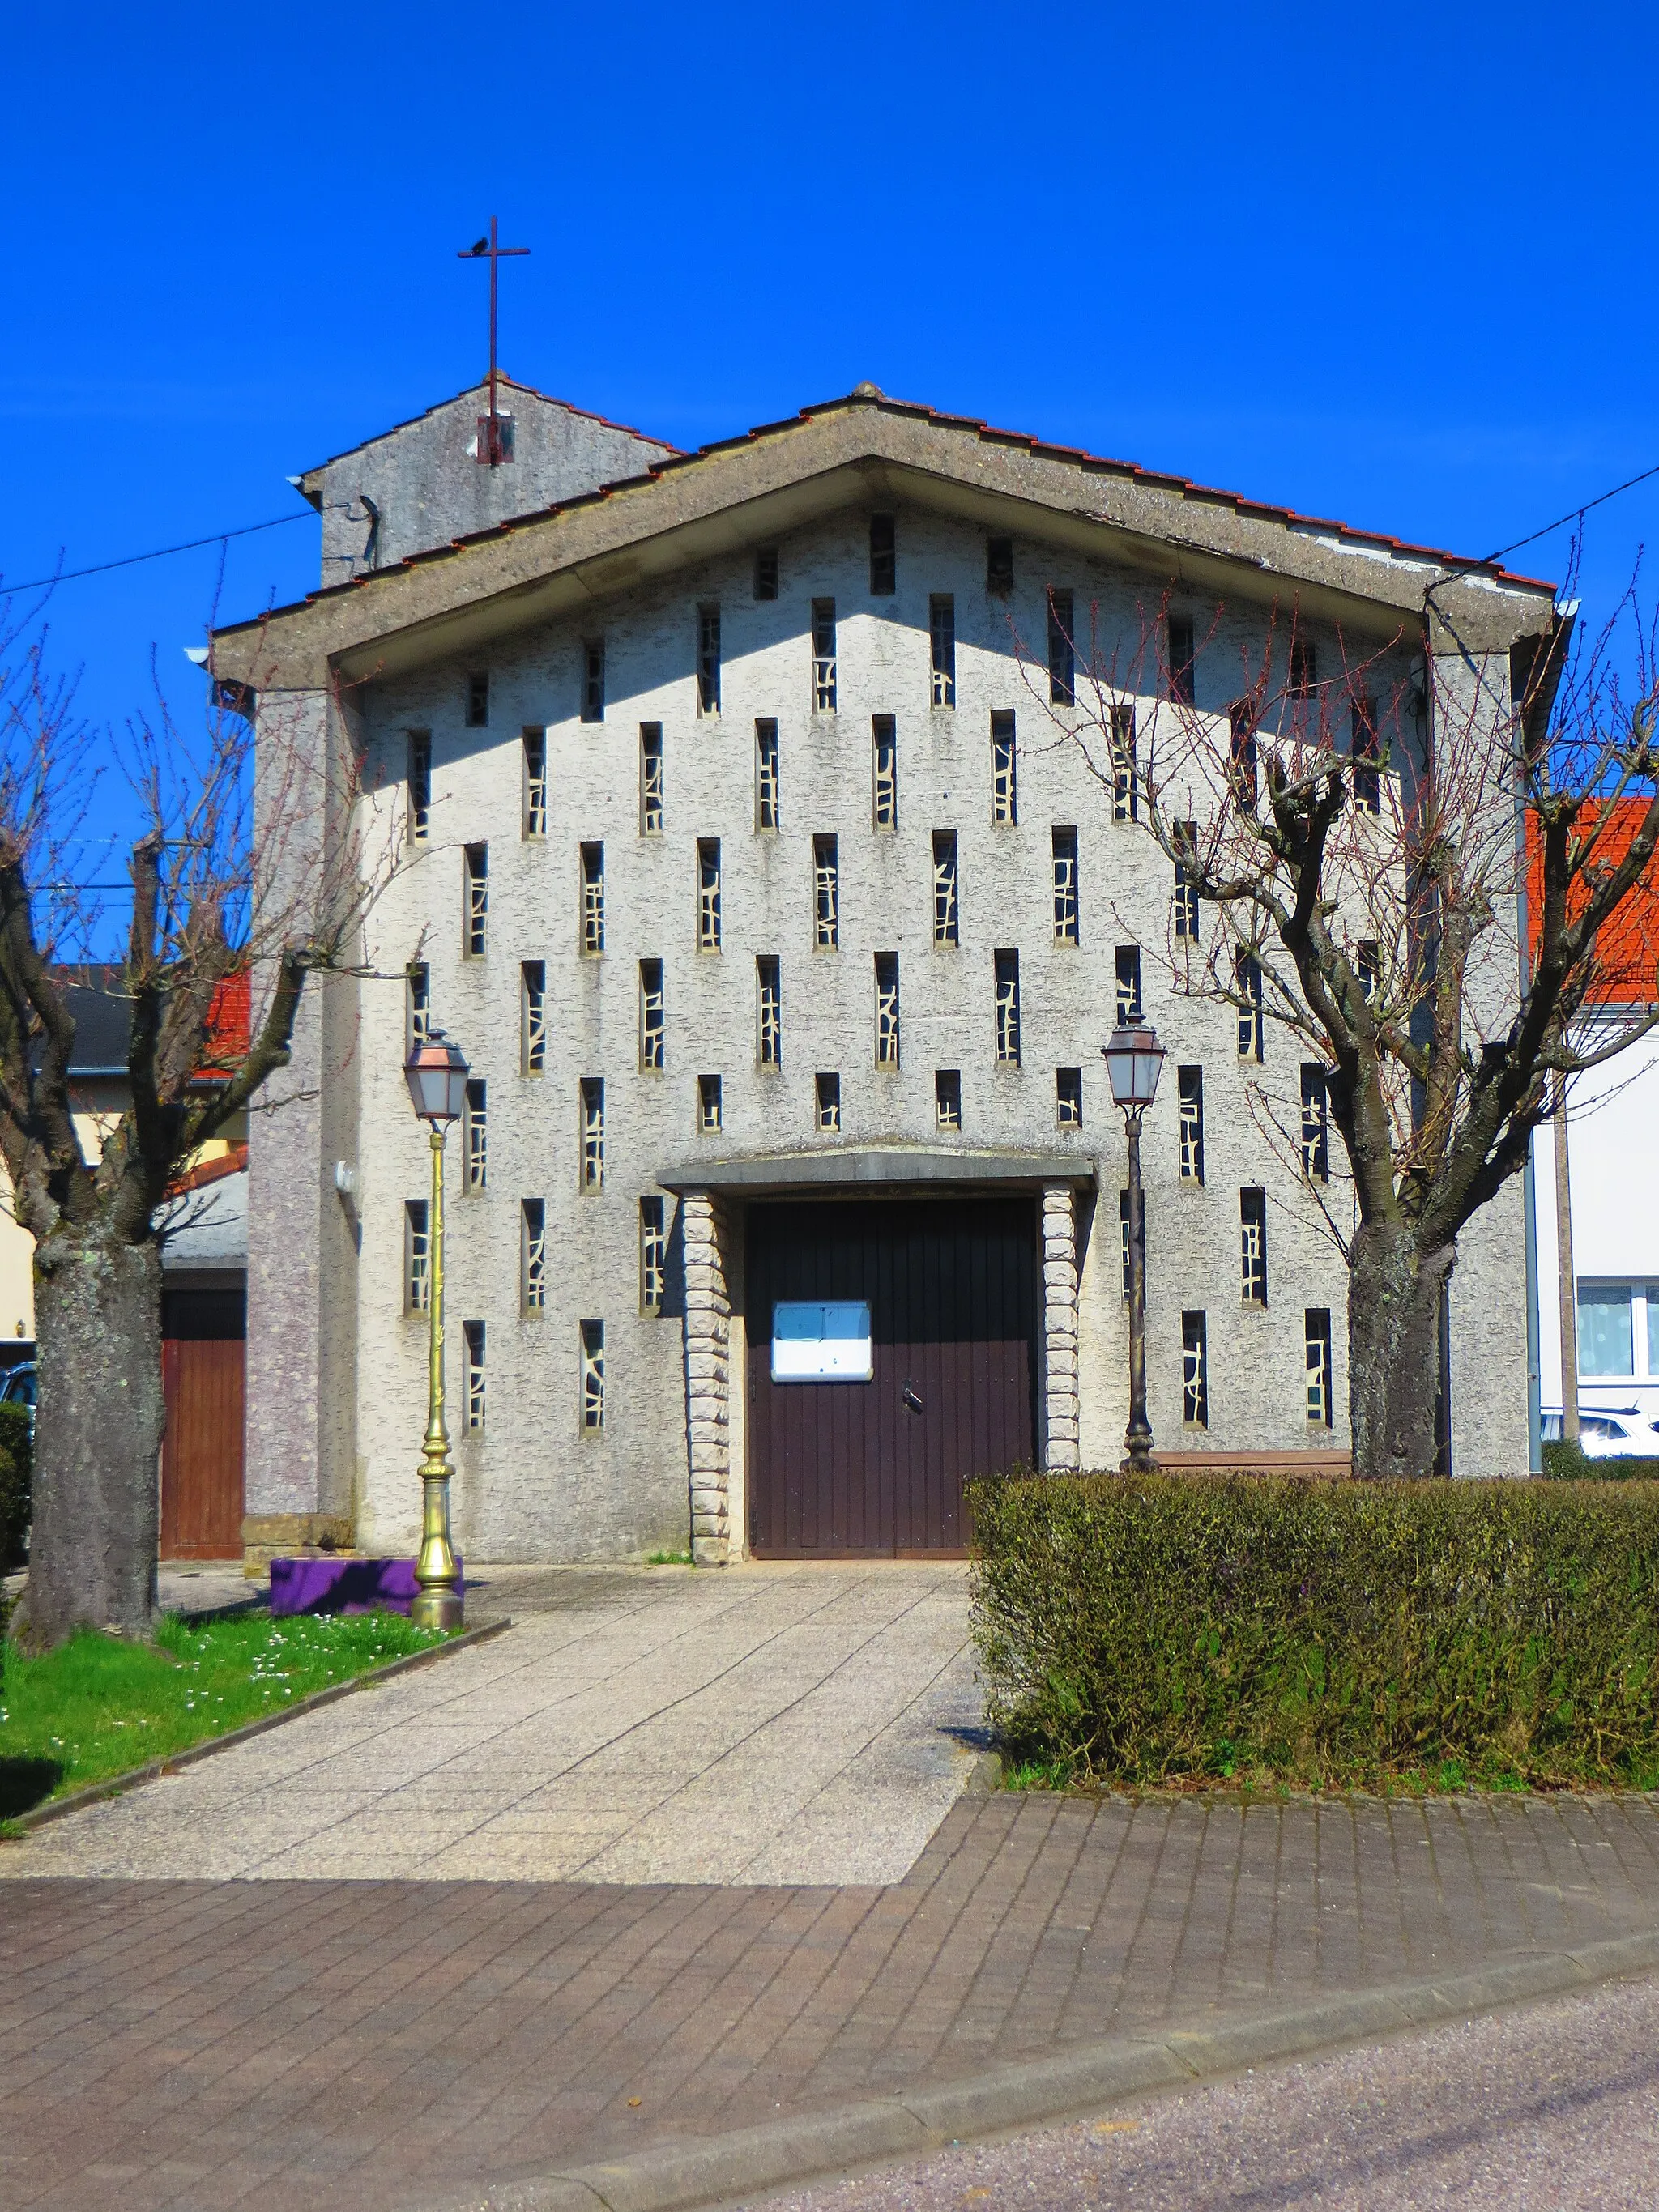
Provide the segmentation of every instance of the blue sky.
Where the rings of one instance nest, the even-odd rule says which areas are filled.
[[[9,125],[0,145],[11,246],[0,352],[0,574],[15,583],[297,509],[285,477],[463,387],[485,365],[484,275],[454,258],[498,212],[505,240],[534,249],[503,271],[502,364],[528,383],[690,446],[872,380],[890,392],[1434,544],[1483,554],[1657,461],[1651,11],[1516,4],[1374,9],[1281,7],[804,9],[625,5],[583,11],[290,4],[280,10],[88,6],[70,19],[35,2],[9,20]],[[150,653],[181,712],[199,696],[181,652],[210,619],[220,556],[211,550],[61,586],[51,608],[56,660],[80,671],[82,710],[114,723],[150,700]],[[300,595],[316,579],[317,524],[307,520],[231,544],[221,603],[227,617]],[[1583,586],[1590,610],[1616,595],[1659,518],[1659,477],[1592,519]],[[1515,566],[1559,576],[1565,536],[1531,547]]]

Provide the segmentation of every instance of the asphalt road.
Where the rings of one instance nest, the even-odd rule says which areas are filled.
[[[1659,2207],[1659,1978],[1459,2023],[1172,2096],[1125,2104],[1094,2120],[945,2153],[921,2164],[766,2200],[771,2212],[944,2212],[942,2208],[1090,2208],[1090,2212],[1198,2212],[1212,2206],[1279,2212],[1279,2208],[1456,2208],[1458,2212],[1533,2212],[1533,2209]]]

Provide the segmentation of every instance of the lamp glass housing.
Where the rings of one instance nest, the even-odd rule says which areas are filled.
[[[459,1120],[465,1109],[469,1066],[458,1045],[434,1033],[413,1048],[404,1064],[404,1073],[415,1112],[420,1118],[435,1126]]]
[[[1103,1049],[1114,1102],[1121,1108],[1148,1108],[1153,1102],[1165,1053],[1151,1026],[1137,1018],[1116,1026]]]

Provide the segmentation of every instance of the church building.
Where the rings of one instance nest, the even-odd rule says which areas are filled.
[[[1139,819],[1135,762],[1171,708],[1226,718],[1267,639],[1291,697],[1364,660],[1391,726],[1353,749],[1362,782],[1412,774],[1440,680],[1508,711],[1510,677],[1555,620],[1551,590],[1498,569],[889,398],[872,386],[688,454],[502,379],[495,431],[475,389],[296,479],[323,517],[323,582],[305,602],[215,634],[214,679],[256,722],[258,855],[272,894],[355,875],[378,886],[347,969],[307,982],[293,1063],[250,1127],[246,1538],[250,1558],[321,1540],[406,1553],[415,1540],[426,1393],[429,1151],[402,1075],[410,1042],[439,1028],[468,1060],[467,1115],[448,1140],[445,1255],[455,1544],[478,1561],[901,1555],[964,1548],[963,1480],[1003,1467],[1115,1467],[1127,1406],[1126,1147],[1101,1048],[1122,1013],[1152,1022],[1168,1055],[1143,1136],[1148,1403],[1158,1457],[1173,1464],[1337,1468],[1347,1452],[1344,1230],[1353,1207],[1317,1061],[1261,1012],[1182,991],[1177,941],[1201,927],[1179,872]],[[1464,1232],[1450,1296],[1444,1449],[1458,1474],[1524,1471],[1528,1461],[1526,1245],[1516,1180]],[[1073,740],[1109,663],[1115,773]]]

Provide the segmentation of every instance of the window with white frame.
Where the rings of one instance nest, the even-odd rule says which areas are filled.
[[[428,1203],[428,1200],[406,1200],[404,1208],[404,1310],[409,1312],[424,1312],[428,1306],[430,1285]]]
[[[934,831],[933,838],[933,940],[936,944],[956,945],[959,940],[958,902],[958,848],[956,831]]]
[[[1083,1125],[1083,1094],[1082,1071],[1080,1067],[1058,1067],[1056,1071],[1056,1125],[1063,1128],[1081,1128]]]
[[[432,1030],[428,967],[423,963],[410,963],[406,970],[406,1052],[428,1041]]]
[[[872,716],[872,823],[878,830],[892,830],[897,827],[898,815],[896,718],[890,714]]]
[[[1133,705],[1116,702],[1110,708],[1110,740],[1113,770],[1113,819],[1118,822],[1138,820],[1138,789],[1136,760],[1136,717]]]
[[[656,722],[641,723],[640,732],[640,834],[645,837],[662,835],[664,821],[664,757],[662,725]]]
[[[488,1175],[488,1136],[487,1085],[484,1079],[471,1078],[466,1083],[464,1126],[465,1187],[473,1193],[486,1188]]]
[[[1021,1058],[1021,1018],[1018,952],[1015,949],[997,950],[994,955],[997,1062],[1006,1065],[1018,1065]]]
[[[1580,1376],[1659,1381],[1659,1282],[1596,1280],[1579,1277],[1577,1287],[1578,1365]]]
[[[1309,1309],[1304,1310],[1304,1333],[1306,1380],[1306,1414],[1309,1424],[1328,1429],[1333,1426],[1331,1313],[1328,1309]]]
[[[488,845],[480,843],[464,848],[464,956],[473,958],[483,957],[486,948],[489,902]]]
[[[832,835],[816,836],[813,842],[814,879],[814,942],[818,949],[833,949],[839,945],[839,862],[837,837]]]
[[[814,713],[835,713],[837,702],[836,605],[833,599],[814,599],[811,603],[812,704]]]
[[[521,1069],[526,1076],[539,1076],[544,1073],[546,1051],[545,997],[545,963],[538,960],[521,963]]]
[[[660,1315],[664,1300],[667,1244],[665,1200],[660,1194],[647,1194],[640,1199],[640,1304],[642,1314]]]
[[[1012,709],[994,710],[991,716],[991,747],[992,821],[998,825],[1013,825],[1018,820],[1017,770],[1015,714]]]
[[[1301,1158],[1303,1176],[1310,1182],[1327,1182],[1329,1174],[1328,1114],[1328,1070],[1322,1063],[1303,1063],[1300,1071],[1301,1100]]]
[[[1126,1302],[1131,1296],[1130,1194],[1127,1188],[1120,1188],[1120,1217],[1121,1285],[1121,1296]],[[1144,1186],[1140,1196],[1139,1242],[1143,1267],[1146,1256],[1147,1204]]]
[[[1237,1049],[1240,1059],[1262,1061],[1264,1054],[1263,976],[1259,959],[1250,952],[1240,951],[1236,957]]]
[[[1265,1306],[1267,1302],[1267,1231],[1265,1188],[1247,1186],[1240,1190],[1240,1225],[1243,1304]]]
[[[1207,1366],[1207,1335],[1206,1316],[1202,1310],[1185,1310],[1182,1315],[1183,1358],[1183,1421],[1189,1425],[1208,1426]]]
[[[934,594],[930,598],[931,704],[935,710],[954,708],[956,702],[956,633],[953,595]]]
[[[1115,1018],[1119,1026],[1139,1018],[1142,1014],[1140,948],[1137,945],[1118,945],[1115,954]]]
[[[816,1126],[819,1131],[829,1133],[838,1133],[842,1127],[841,1084],[837,1073],[818,1073],[815,1078]]]
[[[605,1324],[602,1320],[592,1319],[580,1322],[580,1421],[584,1431],[597,1432],[604,1429],[605,1415]]]
[[[1076,946],[1079,942],[1079,836],[1075,827],[1055,827],[1052,832],[1052,872],[1054,939],[1057,945]]]
[[[485,1431],[487,1409],[486,1389],[486,1325],[483,1320],[471,1320],[463,1322],[465,1375],[464,1427],[466,1433],[481,1436]]]
[[[943,1130],[960,1131],[963,1124],[960,1073],[957,1069],[941,1069],[935,1072],[935,1109],[937,1127]]]
[[[901,1027],[899,958],[896,951],[875,953],[874,959],[876,1003],[876,1037],[875,1062],[879,1068],[897,1069],[901,1063]]]
[[[763,1069],[781,1067],[781,963],[778,956],[757,956],[757,1063]]]
[[[647,1072],[662,1072],[665,1063],[665,997],[663,962],[659,958],[641,960],[639,963],[639,1049],[641,1070]]]
[[[1177,939],[1194,941],[1200,936],[1200,896],[1196,875],[1197,824],[1191,820],[1176,823],[1176,843],[1183,857],[1174,863],[1173,935]]]
[[[526,840],[544,838],[547,827],[547,748],[545,727],[526,726],[522,732],[523,763],[523,801],[522,835]]]
[[[603,842],[584,842],[580,848],[581,888],[580,945],[584,957],[599,957],[605,950],[605,851]]]
[[[546,1270],[545,1200],[526,1198],[521,1202],[520,1293],[522,1310],[526,1314],[540,1313],[546,1309]]]
[[[1188,1065],[1178,1067],[1178,1154],[1180,1179],[1201,1186],[1205,1180],[1203,1073],[1201,1065]]]
[[[580,1185],[585,1193],[597,1194],[604,1190],[605,1170],[605,1108],[604,1080],[599,1078],[586,1078],[580,1082]]]
[[[719,1073],[699,1074],[697,1080],[697,1098],[698,1127],[701,1133],[710,1134],[719,1133],[723,1126],[723,1081]]]
[[[777,831],[781,826],[781,778],[778,724],[775,719],[763,718],[756,721],[756,827],[757,831]]]
[[[1257,711],[1254,700],[1248,699],[1234,702],[1230,708],[1230,742],[1228,781],[1236,803],[1245,811],[1254,810],[1258,801],[1258,767]]]
[[[721,851],[719,839],[702,839],[697,843],[697,885],[696,941],[699,951],[719,952],[722,940],[721,903]]]

